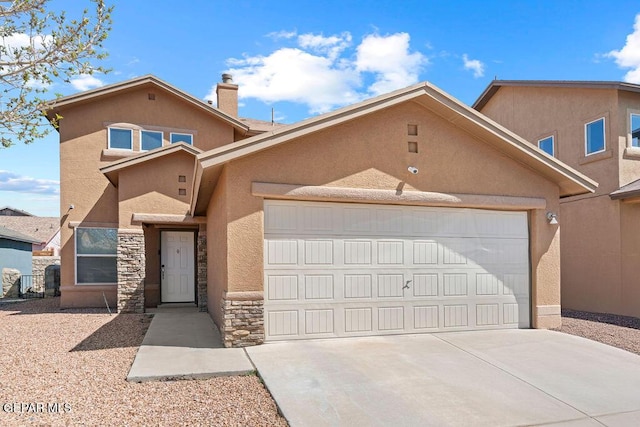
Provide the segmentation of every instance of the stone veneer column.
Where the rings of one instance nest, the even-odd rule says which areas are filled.
[[[143,230],[118,229],[117,254],[117,272],[118,280],[117,297],[118,313],[144,313],[144,290],[145,268],[145,243]]]
[[[221,301],[224,324],[221,329],[225,347],[244,347],[262,344],[264,341],[264,323],[263,292],[227,292]]]
[[[198,303],[199,311],[206,312],[208,307],[207,294],[207,239],[206,232],[201,230],[197,235],[197,283]]]

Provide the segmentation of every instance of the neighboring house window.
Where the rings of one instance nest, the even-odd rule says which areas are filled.
[[[586,155],[588,155],[604,151],[605,149],[605,119],[601,118],[585,125],[585,143]]]
[[[141,130],[141,150],[144,151],[151,150],[162,146],[163,134],[162,132]]]
[[[550,136],[545,138],[538,140],[538,146],[539,148],[552,156],[554,156],[554,136]]]
[[[633,114],[633,112],[630,116],[630,130],[632,138],[631,145],[633,147],[640,147],[640,114]]]
[[[190,134],[176,133],[171,133],[170,136],[170,141],[172,144],[175,143],[183,142],[192,145],[192,135]]]
[[[113,228],[77,228],[75,233],[76,237],[76,283],[81,284],[90,284],[117,283],[117,269],[116,265],[117,245],[117,229]]]
[[[108,131],[108,147],[111,149],[121,149],[132,150],[132,130],[128,129],[114,128],[109,128]]]

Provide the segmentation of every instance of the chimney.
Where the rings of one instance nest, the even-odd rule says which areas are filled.
[[[234,117],[238,117],[238,85],[233,84],[233,79],[231,74],[226,74],[222,74],[222,83],[218,83],[216,88],[217,100],[217,105],[218,109]]]

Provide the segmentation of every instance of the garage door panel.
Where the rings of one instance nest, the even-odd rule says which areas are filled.
[[[527,214],[522,212],[501,212],[458,209],[403,207],[306,202],[265,201],[265,328],[268,340],[322,337],[357,336],[460,330],[529,327],[530,307]],[[270,215],[283,215],[277,220],[270,220]],[[270,209],[272,204],[288,209]]]

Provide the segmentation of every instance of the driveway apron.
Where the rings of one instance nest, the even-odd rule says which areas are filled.
[[[545,424],[575,426],[608,425],[613,426],[640,425],[640,357],[625,351],[581,338],[547,330],[504,330],[282,342],[248,348],[247,352],[287,420],[294,426],[350,425],[513,426]]]

